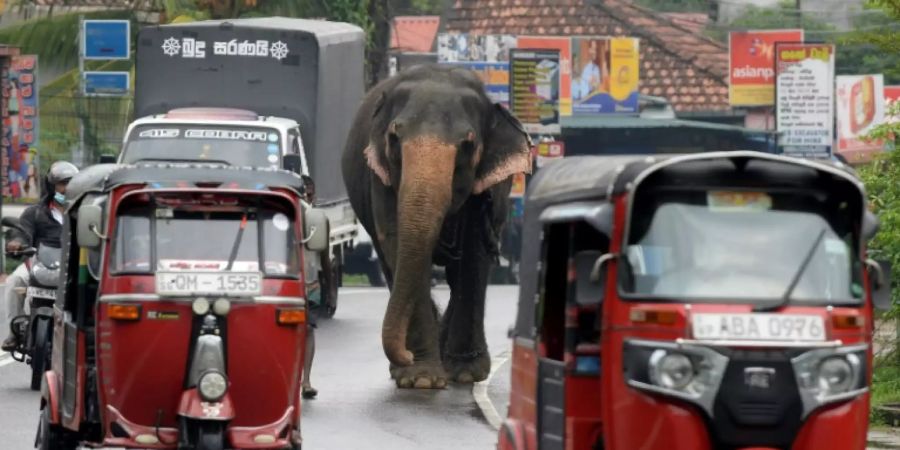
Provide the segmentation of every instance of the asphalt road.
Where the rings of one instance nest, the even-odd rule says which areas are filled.
[[[317,336],[318,347],[312,377],[313,385],[320,390],[318,399],[304,401],[302,423],[305,449],[354,449],[361,448],[403,450],[492,449],[496,441],[496,432],[485,419],[473,396],[473,385],[455,386],[439,391],[398,390],[388,375],[388,364],[380,346],[380,325],[388,297],[386,289],[348,288],[341,291],[339,308],[334,320],[321,320]],[[28,371],[25,365],[10,362],[5,354],[0,360],[0,450],[32,449],[38,416],[38,395],[28,390]],[[492,356],[501,357],[508,353],[509,345],[505,332],[513,322],[516,287],[498,286],[490,288],[487,312],[487,337]],[[444,305],[450,292],[440,286],[433,291],[438,304]]]

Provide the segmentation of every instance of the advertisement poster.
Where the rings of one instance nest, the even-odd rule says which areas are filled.
[[[887,123],[895,123],[900,122],[900,116],[891,114],[892,108],[899,108],[895,104],[900,101],[900,86],[884,86],[885,108],[885,117],[884,121]],[[885,144],[885,150],[894,150],[894,141],[888,140]]]
[[[875,152],[883,150],[883,140],[868,141],[861,138],[884,120],[884,96],[883,75],[836,76],[837,151],[843,155],[851,163],[870,161]]]
[[[639,40],[631,38],[614,38],[576,37],[572,40],[572,70],[571,81],[572,115],[624,114],[639,114],[638,102],[639,68]]]
[[[40,191],[37,181],[37,171],[33,159],[36,155],[36,149],[39,131],[38,110],[37,55],[22,55],[12,57],[3,94],[7,99],[7,115],[4,115],[4,134],[2,138],[3,166],[6,170],[2,178],[3,195],[14,200],[33,201],[39,197]]]
[[[731,32],[729,36],[729,97],[731,106],[767,106],[775,104],[775,98],[774,55],[776,42],[803,42],[804,37],[802,28],[793,30],[766,30]]]
[[[451,64],[472,69],[482,80],[485,84],[487,94],[491,101],[509,108],[509,50],[516,47],[516,37],[512,35],[489,35],[451,34],[443,33],[438,35],[438,63]]]
[[[538,143],[535,147],[536,161],[536,167],[540,168],[552,161],[558,159],[563,158],[565,155],[564,147],[565,145],[563,141],[547,141]]]
[[[776,123],[779,134],[779,144],[785,155],[805,157],[830,157],[833,140],[834,106],[834,46],[829,44],[778,44],[776,48]]]
[[[558,50],[522,49],[515,49],[511,51],[510,74],[510,110],[521,122],[527,132],[539,134],[557,134],[561,133],[559,104],[560,96],[560,56]]]
[[[559,112],[561,116],[572,116],[572,99],[571,95],[572,75],[571,71],[572,67],[571,58],[571,39],[567,37],[527,36],[519,36],[517,43],[517,47],[521,49],[557,50],[559,57]]]

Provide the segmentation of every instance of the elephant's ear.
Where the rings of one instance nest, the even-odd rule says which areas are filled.
[[[368,166],[373,172],[382,182],[386,186],[391,186],[390,177],[384,161],[383,155],[380,155],[376,143],[370,140],[369,145],[364,149],[364,153],[366,160]],[[377,100],[373,109],[372,126],[377,133],[372,135],[371,139],[375,139],[377,134],[384,135],[386,131],[381,125],[386,121],[380,120],[379,116],[383,109],[386,99],[387,94],[383,91]]]
[[[485,148],[476,173],[476,179],[473,189],[473,194],[480,194],[494,185],[517,173],[523,173],[530,174],[532,169],[532,141],[520,122],[504,107],[499,104],[495,104],[492,113],[491,126],[485,136]]]

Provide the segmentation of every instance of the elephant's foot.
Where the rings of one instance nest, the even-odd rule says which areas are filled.
[[[390,370],[391,376],[396,382],[398,387],[404,389],[414,388],[415,389],[444,389],[447,385],[447,377],[440,363],[435,361],[423,361],[421,362],[415,362],[412,366],[400,367],[391,365]]]
[[[445,354],[443,358],[443,367],[449,375],[451,380],[458,383],[470,383],[484,381],[489,376],[491,368],[491,360],[488,351],[474,351],[467,354],[460,355],[452,354]]]

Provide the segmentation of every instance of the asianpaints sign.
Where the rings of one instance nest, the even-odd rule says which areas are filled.
[[[884,96],[883,75],[836,76],[837,152],[842,153],[849,163],[863,162],[870,160],[874,153],[882,150],[884,143],[880,140],[865,140],[863,137],[884,120]]]
[[[731,32],[729,36],[729,97],[731,106],[766,106],[775,104],[775,70],[774,66],[775,44],[779,42],[803,42],[803,29],[795,30],[768,30]]]

